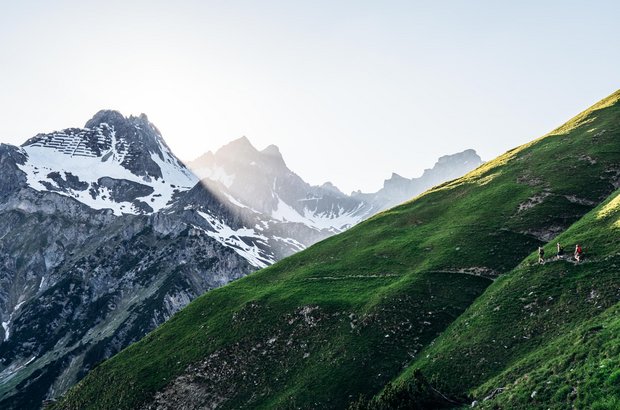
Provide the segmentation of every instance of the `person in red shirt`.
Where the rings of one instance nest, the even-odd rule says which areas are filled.
[[[581,262],[583,253],[581,246],[578,243],[575,248],[574,257],[577,262]]]

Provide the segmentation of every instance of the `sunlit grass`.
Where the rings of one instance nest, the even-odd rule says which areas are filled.
[[[415,368],[422,368],[434,384],[459,397],[483,390],[482,385],[509,368],[510,364],[543,343],[542,334],[559,334],[599,310],[583,303],[558,305],[530,320],[522,314],[531,292],[562,301],[572,300],[570,291],[589,292],[591,283],[613,289],[614,273],[588,269],[617,249],[616,237],[609,234],[607,219],[597,219],[597,212],[584,216],[613,192],[614,174],[608,171],[620,165],[620,107],[616,104],[618,92],[551,133],[488,162],[462,178],[441,185],[404,204],[377,215],[347,231],[247,277],[202,296],[154,332],[98,367],[60,402],[57,408],[133,408],[146,401],[189,368],[213,354],[236,366],[218,383],[204,382],[203,388],[224,398],[223,407],[282,408],[343,408],[360,395],[374,395],[391,380],[406,382]],[[577,265],[567,262],[536,264],[533,252],[541,244],[553,256],[555,242],[546,244],[548,236],[573,226],[559,238],[565,243],[585,243],[590,264]],[[274,338],[292,341],[260,356],[258,348]],[[317,317],[313,327],[295,319],[310,308]],[[413,360],[413,366],[401,376],[402,369]],[[606,132],[588,133],[594,126]],[[225,389],[234,385],[234,393]],[[487,277],[475,276],[482,271]]]

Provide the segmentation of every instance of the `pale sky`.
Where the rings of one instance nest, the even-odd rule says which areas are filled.
[[[346,192],[357,189],[374,192],[393,171],[408,177],[418,176],[440,156],[473,147],[485,160],[546,133],[591,104],[620,88],[620,1],[336,1],[234,1],[138,1],[0,0],[0,142],[20,144],[36,133],[83,125],[100,108],[117,109],[126,115],[146,113],[180,159],[189,160],[245,134],[259,150],[270,144],[278,145],[290,168],[313,185],[330,180]]]

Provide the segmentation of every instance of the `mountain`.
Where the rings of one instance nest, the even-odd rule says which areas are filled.
[[[426,380],[435,380],[435,389],[450,397],[459,397],[481,409],[508,408],[587,408],[619,409],[618,377],[620,365],[620,289],[618,282],[620,259],[617,243],[620,226],[620,189],[597,207],[546,246],[545,251],[549,256],[544,265],[537,264],[537,255],[532,255],[489,287],[483,295],[421,354],[390,386],[370,403],[369,408],[388,408],[414,405],[417,400],[410,392],[419,390],[421,374]],[[556,257],[556,242],[565,245],[584,244],[586,248],[585,260],[577,265],[572,259],[572,254]]]
[[[125,118],[119,112],[104,110],[99,112],[81,129],[69,129],[48,134],[39,134],[23,144],[21,151],[26,160],[17,166],[26,174],[28,186],[39,192],[53,192],[72,197],[94,209],[112,209],[116,215],[127,214],[148,214],[163,208],[182,192],[191,188],[197,183],[197,179],[172,153],[155,127],[144,114],[138,117]]]
[[[616,339],[618,295],[617,282],[617,190],[620,186],[620,90],[545,136],[510,151],[461,178],[433,188],[413,200],[382,213],[275,264],[201,296],[145,338],[95,368],[52,408],[58,409],[119,408],[167,409],[183,408],[433,408],[469,406],[472,399],[504,408],[534,408],[576,399],[580,408],[613,408],[618,401]],[[565,260],[536,265],[533,252],[541,245],[551,254],[557,237],[568,247],[578,241],[586,246],[587,260],[577,266]]]
[[[20,147],[0,145],[0,323],[0,408],[39,408],[43,399],[56,397],[76,382],[93,366],[145,335],[199,295],[269,264],[304,247],[288,235],[284,224],[256,227],[198,183],[198,179],[171,152],[158,131],[145,115],[126,118],[114,111],[100,111],[84,127],[37,135]]]
[[[161,135],[145,115],[125,117],[116,111],[102,110],[83,126],[35,136],[19,147],[0,145],[0,308],[0,406],[4,408],[38,408],[43,399],[58,397],[100,362],[144,336],[198,296],[303,249],[349,227],[379,210],[365,201],[347,196],[330,183],[314,188],[288,169],[275,145],[258,152],[244,137],[199,160],[202,181],[174,156]]]
[[[441,157],[432,169],[427,169],[420,178],[407,179],[396,174],[384,182],[384,187],[376,193],[355,192],[347,196],[329,181],[320,186],[311,186],[287,167],[278,147],[271,145],[261,151],[257,150],[245,136],[224,146],[214,153],[208,152],[186,165],[213,191],[222,193],[222,198],[236,206],[252,209],[277,221],[299,223],[309,228],[308,234],[314,233],[310,242],[302,236],[296,239],[303,243],[313,244],[317,237],[323,238],[343,231],[375,214],[412,198],[436,185],[461,176],[482,164],[481,158],[471,149],[455,154]],[[314,231],[324,231],[318,237]]]
[[[413,178],[409,179],[401,176],[395,173],[388,179],[384,181],[383,188],[375,193],[362,193],[359,191],[352,193],[352,197],[364,200],[371,204],[373,208],[383,210],[391,208],[408,200],[415,197],[428,189],[440,184],[460,177],[480,166],[483,162],[474,149],[469,149],[458,153],[440,157],[433,167],[434,168],[424,170],[423,175],[418,178]]]
[[[326,231],[325,237],[331,234],[344,231],[377,211],[363,201],[345,195],[330,183],[319,186],[311,186],[288,168],[278,148],[272,145],[259,152],[245,136],[222,147],[214,154],[209,152],[189,163],[188,167],[201,178],[204,184],[215,191],[221,192],[232,204],[242,207],[246,207],[268,216],[277,221],[303,224],[315,231]]]

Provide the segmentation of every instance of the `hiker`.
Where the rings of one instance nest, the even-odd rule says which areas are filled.
[[[564,254],[564,250],[560,243],[558,241],[557,246],[557,259],[561,259],[562,258]]]
[[[538,251],[539,260],[537,261],[541,264],[544,263],[544,250],[542,246],[539,246]]]
[[[575,248],[574,256],[575,260],[579,263],[583,258],[583,253],[582,248],[578,243]]]

